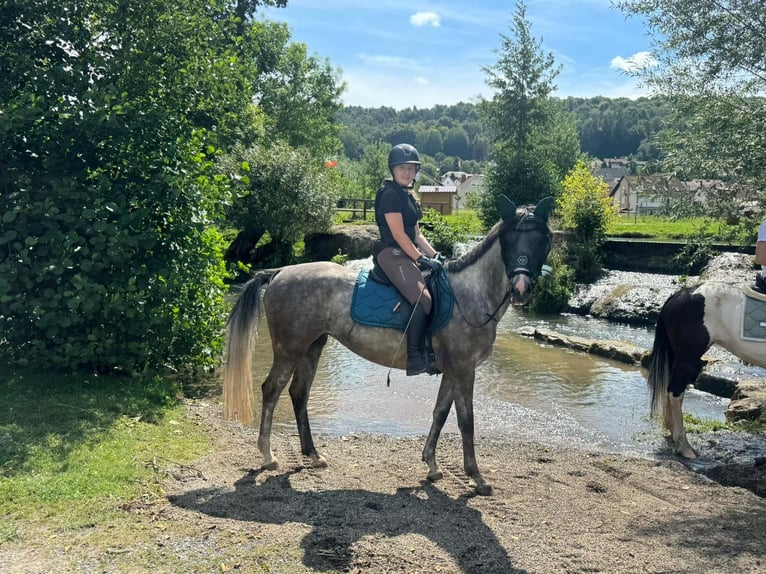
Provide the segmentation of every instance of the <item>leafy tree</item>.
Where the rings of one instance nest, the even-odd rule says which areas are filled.
[[[616,3],[625,13],[642,16],[647,22],[652,40],[653,65],[639,69],[635,72],[659,94],[666,95],[677,116],[663,135],[660,145],[665,155],[664,160],[665,169],[724,179],[732,182],[759,186],[766,167],[766,100],[762,96],[766,87],[766,4],[747,0],[724,2],[713,0],[627,0]]]
[[[236,45],[227,41],[236,25],[235,11],[250,16],[258,2],[140,0],[78,0],[58,2],[31,1],[0,4],[0,150],[0,321],[4,339],[2,350],[12,360],[56,368],[131,372],[162,365],[204,365],[214,363],[220,349],[225,271],[221,251],[221,238],[214,228],[228,199],[226,179],[216,173],[213,164],[222,142],[234,137],[240,118],[252,112],[250,93],[238,90],[253,73],[251,62],[241,59]]]
[[[254,81],[254,96],[265,116],[267,132],[287,142],[294,147],[310,149],[318,158],[336,154],[341,150],[342,143],[339,138],[339,126],[331,120],[341,107],[340,96],[344,86],[327,60],[321,62],[316,57],[308,56],[306,46],[300,43],[288,43],[289,35],[284,25],[268,22],[259,22],[253,25],[264,35],[263,47],[256,58],[258,73]]]
[[[441,132],[435,128],[431,128],[424,131],[419,131],[416,140],[416,147],[420,153],[434,156],[438,153],[443,151],[443,144]]]
[[[609,186],[599,178],[592,175],[586,163],[581,160],[565,178],[562,184],[563,191],[557,202],[557,212],[561,219],[562,228],[567,231],[567,259],[574,270],[576,280],[580,282],[589,282],[595,279],[601,274],[602,268],[600,250],[606,237],[606,229],[617,217],[614,205],[609,195]]]
[[[555,88],[553,82],[559,71],[552,53],[544,54],[540,42],[533,37],[530,24],[526,17],[526,3],[518,0],[513,17],[510,35],[501,34],[502,41],[498,62],[493,66],[486,68],[488,85],[496,90],[492,100],[483,102],[481,112],[488,126],[493,143],[491,156],[493,163],[489,173],[480,216],[485,225],[491,225],[497,218],[494,198],[503,193],[518,204],[534,203],[547,196],[556,195],[558,191],[557,181],[562,174],[553,159],[566,156],[568,162],[572,160],[567,153],[561,154],[547,146],[572,141],[563,134],[548,140],[544,136],[546,131],[554,128],[554,119],[560,118],[563,112],[551,103],[551,95]],[[570,122],[560,128],[567,126],[572,129],[574,124]]]
[[[462,127],[454,127],[449,129],[444,139],[444,145],[443,150],[446,155],[461,158],[466,158],[470,157],[470,148],[468,135]]]
[[[284,143],[271,144],[236,150],[220,162],[223,169],[242,191],[232,205],[231,220],[241,231],[236,254],[239,258],[265,266],[293,263],[292,245],[306,234],[327,229],[331,225],[339,191],[323,162],[316,161],[307,150],[294,148]],[[251,254],[242,252],[252,248],[266,232],[272,240],[262,253]],[[242,243],[246,235],[248,243]]]

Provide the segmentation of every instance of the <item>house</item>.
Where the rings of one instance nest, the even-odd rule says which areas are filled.
[[[593,176],[599,178],[607,184],[609,188],[609,195],[612,196],[623,177],[630,175],[627,169],[623,167],[607,168],[596,167],[594,170],[592,166],[591,172]]]
[[[434,209],[443,215],[448,215],[466,207],[466,200],[469,195],[482,193],[484,188],[484,174],[469,174],[465,172],[451,171],[445,173],[441,179],[441,185],[420,185],[418,191],[422,207]]]
[[[689,191],[684,183],[674,176],[664,175],[639,175],[635,176],[623,176],[610,195],[619,207],[620,212],[628,212],[640,214],[657,214],[668,200],[672,194]]]
[[[418,190],[420,197],[421,207],[425,209],[429,208],[437,211],[442,215],[448,215],[452,214],[454,210],[455,198],[457,194],[457,186],[453,185],[421,185]]]

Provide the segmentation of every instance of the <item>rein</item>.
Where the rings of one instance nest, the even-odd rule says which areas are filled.
[[[484,313],[487,315],[487,319],[483,322],[479,324],[472,323],[465,315],[460,305],[458,297],[455,295],[455,304],[461,316],[468,325],[473,328],[482,328],[492,321],[499,322],[496,315],[501,308],[507,303],[511,296],[512,286],[509,287],[499,305],[494,310],[492,313]]]

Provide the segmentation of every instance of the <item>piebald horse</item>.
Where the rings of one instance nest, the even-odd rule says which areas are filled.
[[[662,420],[670,447],[683,458],[693,459],[698,456],[687,440],[682,417],[682,404],[687,386],[695,382],[703,366],[702,356],[714,343],[719,345],[744,361],[762,367],[766,367],[766,340],[745,336],[743,324],[747,325],[744,313],[749,289],[727,283],[710,281],[693,288],[684,288],[671,295],[664,303],[657,322],[653,346],[648,365],[648,384],[651,394],[651,416]]]
[[[322,349],[330,336],[359,356],[381,365],[405,369],[406,353],[397,352],[402,335],[396,330],[362,325],[353,321],[349,313],[357,272],[331,262],[312,262],[259,272],[243,286],[229,318],[226,357],[223,386],[225,419],[249,423],[254,420],[254,398],[251,380],[251,353],[255,330],[263,306],[273,346],[273,363],[262,387],[262,402],[258,446],[264,458],[263,467],[271,470],[278,466],[270,441],[273,413],[281,393],[288,384],[303,455],[311,460],[314,467],[326,467],[326,459],[316,451],[306,406]],[[498,323],[511,303],[525,304],[552,248],[548,218],[553,206],[552,197],[541,200],[536,207],[519,209],[504,195],[496,203],[501,219],[476,246],[459,258],[444,265],[454,296],[454,310],[449,322],[432,336],[438,369],[443,373],[422,458],[428,467],[428,479],[435,481],[443,477],[436,460],[436,445],[451,407],[454,403],[463,446],[464,469],[480,495],[492,495],[493,489],[479,471],[475,455],[473,397],[476,367],[492,352]]]

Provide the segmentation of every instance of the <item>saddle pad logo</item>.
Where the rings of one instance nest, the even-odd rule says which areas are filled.
[[[743,308],[742,327],[742,338],[750,340],[766,341],[766,301],[755,299],[751,297],[745,296],[745,304]]]

